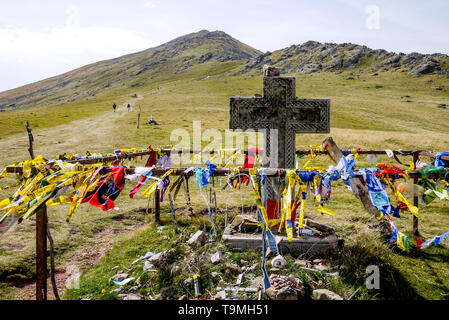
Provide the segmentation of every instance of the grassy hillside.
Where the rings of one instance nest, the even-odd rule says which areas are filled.
[[[58,76],[0,93],[0,109],[7,110],[41,106],[45,107],[62,104],[67,104],[75,101],[81,103],[89,100],[96,100],[106,95],[108,96],[123,92],[135,90],[150,83],[158,83],[161,79],[161,74],[170,78],[177,78],[194,66],[215,61],[225,62],[230,61],[245,61],[262,53],[220,31],[211,32],[203,30],[201,31],[183,36],[157,47],[109,60],[97,62]]]
[[[262,94],[262,78],[259,71],[244,72],[247,59],[220,61],[221,52],[217,57],[175,73],[184,58],[169,59],[161,66],[151,66],[139,76],[129,77],[124,83],[118,82],[89,99],[33,108],[26,105],[15,110],[0,113],[0,160],[0,167],[27,158],[27,136],[23,127],[25,120],[30,120],[35,138],[35,153],[50,157],[66,152],[74,153],[86,150],[108,152],[118,148],[173,145],[169,135],[175,129],[182,128],[191,132],[193,120],[202,120],[202,131],[210,128],[227,129],[229,118],[229,96]],[[354,66],[349,70],[343,69],[289,74],[297,77],[297,93],[299,97],[327,97],[331,99],[331,135],[340,147],[449,150],[448,109],[439,108],[440,103],[449,105],[449,79],[443,74],[425,74],[419,77],[392,70],[378,72],[377,77],[363,64]],[[75,265],[83,271],[80,289],[67,292],[65,297],[72,299],[87,297],[102,299],[118,297],[108,292],[114,288],[107,279],[118,271],[112,268],[118,265],[120,269],[127,269],[131,262],[148,251],[176,248],[179,270],[171,275],[170,270],[162,269],[142,276],[140,293],[154,297],[160,288],[173,284],[177,286],[176,294],[192,294],[192,288],[183,286],[183,281],[191,274],[194,254],[174,232],[168,202],[162,202],[162,218],[165,226],[161,231],[152,221],[154,216],[144,213],[148,201],[138,194],[132,201],[126,195],[133,186],[129,183],[116,204],[121,210],[107,213],[86,205],[81,206],[70,224],[64,223],[68,208],[64,206],[49,208],[49,218],[57,249],[58,279],[62,290],[68,266]],[[449,292],[449,247],[447,243],[432,248],[425,252],[404,255],[390,248],[367,225],[369,218],[360,203],[340,184],[335,184],[329,208],[336,212],[335,217],[319,216],[308,204],[307,215],[334,226],[345,243],[345,248],[339,255],[326,257],[332,267],[343,264],[349,268],[337,278],[301,271],[293,263],[294,257],[287,255],[288,265],[283,273],[296,275],[312,287],[327,287],[348,299],[357,289],[353,299],[447,299]],[[33,219],[15,227],[0,240],[0,298],[33,298],[32,282],[34,262],[34,223]],[[449,228],[447,203],[438,200],[427,206],[421,205],[420,229],[425,238],[440,234]],[[218,191],[217,200],[220,209],[233,208],[230,218],[240,212],[241,198],[247,209],[254,206],[251,190],[245,186],[241,191]],[[210,228],[206,214],[190,219],[182,193],[175,203],[181,232],[186,237],[197,230]],[[225,276],[221,281],[210,276],[213,271],[224,273],[223,265],[213,266],[206,263],[202,272],[203,286],[211,291],[218,285],[235,283],[234,277]],[[365,268],[372,263],[381,268],[381,290],[368,291],[364,286]],[[226,255],[226,261],[248,266],[260,262],[259,252],[249,251]],[[320,144],[327,135],[297,135],[297,148],[307,149],[310,144]],[[195,212],[205,212],[205,205],[197,189],[191,183]],[[411,232],[411,216],[403,213],[403,218],[395,222],[402,231]],[[195,55],[196,62],[211,49],[192,54],[201,46],[185,49],[185,56]],[[199,253],[225,249],[220,242],[200,248]],[[323,155],[315,163],[326,167],[333,162]],[[143,125],[153,115],[162,126]],[[136,129],[137,109],[142,109],[141,127]],[[218,214],[219,236],[224,223],[224,214]],[[140,266],[129,273],[138,278],[142,272]],[[12,184],[14,179],[0,180],[0,186]],[[110,107],[114,101],[120,106],[115,114]],[[12,190],[0,191],[0,198],[7,197]],[[129,101],[133,107],[129,114],[124,107]],[[373,165],[362,157],[360,166]],[[388,158],[380,156],[378,163],[389,162]],[[244,285],[250,285],[251,279],[244,276]],[[247,54],[258,55],[248,47]],[[261,273],[257,267],[254,276]],[[129,86],[138,81],[139,86]]]

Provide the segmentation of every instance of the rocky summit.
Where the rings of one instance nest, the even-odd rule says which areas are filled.
[[[449,76],[449,56],[442,54],[428,54],[412,53],[408,54],[389,52],[382,49],[374,50],[365,46],[349,43],[338,44],[334,43],[322,43],[314,41],[309,41],[299,45],[293,45],[287,48],[272,52],[267,52],[256,57],[246,64],[240,74],[254,72],[258,72],[264,64],[269,64],[281,68],[281,74],[290,74],[294,73],[303,74],[308,74],[321,71],[325,72],[334,71],[341,71],[358,67],[365,68],[367,72],[376,73],[380,71],[391,71],[406,72],[413,76],[418,77],[424,74],[434,73]]]

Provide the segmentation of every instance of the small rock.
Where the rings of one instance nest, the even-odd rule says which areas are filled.
[[[266,290],[266,294],[273,300],[296,300],[300,299],[304,296],[305,292],[304,286],[300,280],[291,275],[289,277],[272,274],[269,279],[270,281],[271,287]]]
[[[151,263],[156,267],[157,267],[166,263],[167,261],[167,252],[165,251],[158,253],[150,257],[148,260]]]
[[[295,262],[294,263],[299,265],[299,266],[308,268],[312,268],[313,266],[312,262],[311,262],[307,260],[295,260]]]
[[[122,287],[115,289],[110,291],[111,295],[112,294],[116,293],[119,294],[124,292],[124,288]]]
[[[271,268],[270,271],[271,274],[280,274],[280,269],[278,268]]]
[[[217,278],[220,274],[217,272],[212,272],[211,275],[213,278]]]
[[[267,77],[280,76],[280,68],[268,65],[264,65],[263,68],[263,73],[264,77]]]
[[[179,300],[188,300],[187,296],[186,295],[182,295],[182,296],[177,299]]]
[[[324,260],[322,259],[316,259],[312,261],[314,265],[315,264],[320,264],[324,263]]]
[[[219,292],[214,296],[215,301],[216,300],[225,300],[227,296],[225,291],[223,290]]]
[[[130,288],[129,289],[130,292],[134,292],[138,290],[140,287],[141,286],[137,285],[135,286],[134,286]]]
[[[225,273],[227,276],[231,276],[242,273],[240,268],[237,264],[229,263],[227,265],[226,263],[226,268]]]
[[[313,268],[318,271],[329,271],[329,268],[323,265],[315,265]]]
[[[154,270],[153,267],[155,266],[148,261],[145,261],[145,263],[143,267],[143,271],[148,272]]]
[[[208,252],[204,252],[200,254],[199,257],[198,256],[200,262],[205,262],[211,260],[211,256],[213,256]]]
[[[208,236],[204,231],[199,230],[186,242],[190,245],[194,247],[200,247],[204,245],[206,243]]]
[[[271,300],[298,300],[299,298],[298,292],[294,289],[288,287],[284,287],[280,289],[277,289],[273,287],[271,287],[266,290],[266,293]]]
[[[435,88],[435,90],[440,91],[442,91],[443,88],[440,86],[439,86]]]
[[[343,298],[337,294],[327,289],[317,289],[313,291],[313,296],[315,300],[343,300]]]
[[[120,294],[117,296],[123,300],[140,300],[143,298],[140,295],[132,293],[128,293],[130,294]]]
[[[115,281],[120,282],[126,279],[127,277],[128,279],[128,275],[129,274],[120,272],[110,278],[111,281]]]
[[[211,256],[211,261],[213,264],[217,264],[221,262],[223,260],[223,256],[221,252],[219,251],[216,252],[216,253]]]
[[[174,295],[175,291],[175,287],[173,285],[171,286],[162,288],[160,291],[160,294],[162,298],[162,299],[166,300],[165,299],[169,298]]]
[[[258,276],[254,278],[250,281],[250,286],[253,287],[258,288],[262,288],[263,286],[263,278],[262,276]]]

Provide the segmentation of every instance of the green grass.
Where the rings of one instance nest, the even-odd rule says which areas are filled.
[[[202,130],[217,128],[223,131],[228,128],[229,114],[229,96],[262,94],[262,76],[232,76],[240,67],[238,62],[214,63],[198,65],[173,75],[175,63],[162,72],[125,81],[125,86],[114,84],[110,91],[99,92],[88,100],[0,113],[0,143],[3,148],[15,147],[14,152],[5,152],[0,155],[0,165],[4,166],[20,159],[27,159],[25,121],[29,120],[34,132],[38,153],[52,158],[62,152],[76,153],[87,150],[105,152],[110,152],[116,148],[159,146],[171,145],[170,133],[179,127],[192,133],[192,120],[202,120]],[[347,80],[348,74],[320,73],[308,75],[297,75],[297,97],[331,97],[331,135],[340,147],[360,147],[364,149],[430,149],[443,151],[449,149],[449,135],[447,131],[448,110],[436,108],[439,103],[449,104],[448,91],[436,91],[430,80],[449,88],[449,79],[430,74],[416,79],[402,73],[382,72],[376,78],[362,69],[355,69],[353,74],[360,74],[360,80]],[[447,243],[422,252],[406,255],[394,250],[375,233],[367,229],[368,216],[358,200],[340,184],[336,184],[329,207],[337,213],[335,217],[320,216],[312,210],[312,204],[308,204],[308,214],[315,219],[334,226],[346,244],[341,254],[326,257],[332,266],[346,264],[350,269],[337,278],[300,271],[293,262],[294,257],[286,256],[288,264],[283,273],[296,275],[306,283],[309,289],[325,286],[347,299],[358,289],[352,299],[447,299],[449,272]],[[133,232],[133,227],[152,219],[136,209],[147,207],[147,200],[138,195],[132,201],[126,196],[132,186],[128,184],[122,196],[117,200],[118,212],[106,213],[86,205],[81,206],[70,224],[64,222],[68,207],[50,207],[49,214],[57,249],[57,266],[64,266],[73,256],[76,260],[83,251],[98,244],[100,238],[114,240],[112,246],[97,264],[82,264],[83,275],[80,289],[66,292],[65,299],[88,297],[99,299],[114,299],[118,297],[108,294],[115,287],[107,280],[116,270],[110,270],[117,265],[124,269],[135,259],[147,251],[169,249],[178,236],[174,235],[168,203],[162,202],[163,218],[166,226],[161,236],[152,222],[145,228]],[[20,296],[20,290],[15,285],[32,280],[34,271],[34,227],[32,219],[14,228],[0,240],[0,298],[8,299]],[[193,265],[188,247],[181,245],[176,248],[175,261],[182,267],[179,273],[171,276],[165,267],[155,273],[143,274],[137,268],[130,273],[141,279],[142,294],[154,296],[161,287],[174,284],[178,294],[192,295],[193,288],[184,286],[183,281],[193,273],[187,266]],[[427,237],[437,235],[447,230],[449,224],[447,203],[438,200],[427,206],[421,205],[420,231]],[[175,205],[180,208],[179,225],[182,234],[192,233],[199,229],[210,227],[207,217],[189,219],[185,205],[185,198],[181,195]],[[234,283],[236,278],[212,279],[211,274],[214,270],[223,274],[223,265],[213,266],[208,264],[201,274],[204,288],[211,290],[219,285]],[[380,291],[369,291],[364,287],[365,269],[370,264],[380,265],[382,279]],[[240,192],[219,192],[218,203],[220,208],[233,207],[236,214],[240,205]],[[143,99],[133,103],[133,111],[122,116],[112,117],[111,103],[123,104],[135,94],[142,95]],[[259,252],[250,251],[242,253],[232,253],[226,257],[228,262],[248,261],[247,266],[260,262]],[[297,148],[306,149],[312,144],[320,144],[327,135],[297,135]],[[205,205],[196,188],[191,183],[193,204],[196,211],[205,210]],[[397,224],[404,232],[411,233],[411,217],[406,212]],[[242,191],[244,205],[254,205],[250,189],[245,187]],[[214,253],[216,249],[227,250],[219,242],[202,248],[198,251]],[[85,121],[93,121],[98,118],[102,123],[92,122],[88,130],[81,130],[75,125]],[[333,163],[327,157],[321,156],[313,163],[326,167]],[[143,125],[152,115],[162,126]],[[142,109],[140,129],[136,128],[137,112],[139,105]],[[360,166],[372,166],[362,156]],[[2,186],[12,183],[14,179],[0,180]],[[74,134],[60,137],[58,129]],[[10,191],[0,191],[0,198],[8,196]],[[385,157],[379,157],[378,163],[391,161]],[[218,225],[223,226],[223,214],[218,217]],[[18,132],[23,135],[21,142],[16,144]],[[411,95],[410,103],[405,102],[404,95]],[[76,142],[70,141],[71,135],[79,138]],[[20,248],[11,248],[11,244],[21,244]],[[45,130],[48,134],[44,138],[39,135]],[[260,275],[259,266],[253,274]],[[126,219],[117,219],[118,215],[124,215]],[[138,81],[138,87],[129,87]],[[102,234],[106,230],[114,230],[107,234]],[[376,84],[384,87],[376,90]]]

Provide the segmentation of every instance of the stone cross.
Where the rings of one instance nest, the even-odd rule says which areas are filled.
[[[301,99],[296,97],[296,77],[266,76],[263,79],[263,97],[230,97],[230,129],[235,129],[260,131],[264,129],[264,159],[270,159],[270,163],[263,166],[294,169],[295,165],[295,147],[296,133],[330,133],[330,99]],[[269,199],[273,199],[272,195],[268,195]]]

